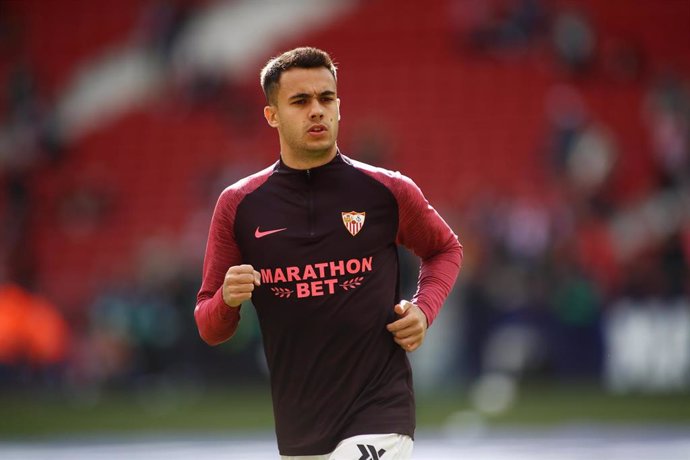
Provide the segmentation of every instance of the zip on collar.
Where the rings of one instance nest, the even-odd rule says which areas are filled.
[[[292,168],[285,164],[281,156],[276,166],[276,170],[287,173],[294,173],[303,174],[307,171],[311,171],[313,173],[321,169],[337,164],[345,162],[341,155],[339,149],[334,157],[334,158],[327,163],[319,166],[307,169],[298,169]]]

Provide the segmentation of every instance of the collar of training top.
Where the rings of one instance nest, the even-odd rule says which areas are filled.
[[[336,154],[332,160],[325,164],[317,167],[306,169],[298,169],[292,168],[285,164],[281,155],[277,165],[276,166],[276,171],[279,171],[289,173],[299,173],[303,174],[307,171],[315,172],[321,169],[326,168],[335,164],[343,163],[345,162],[339,150],[336,153]]]

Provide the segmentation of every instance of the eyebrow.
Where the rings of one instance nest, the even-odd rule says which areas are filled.
[[[297,99],[307,99],[312,97],[312,94],[306,93],[299,93],[294,95],[290,96],[288,100],[291,101]],[[331,96],[336,96],[335,92],[330,90],[326,90],[318,94],[318,97]]]

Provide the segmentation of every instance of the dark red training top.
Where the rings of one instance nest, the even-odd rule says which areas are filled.
[[[261,273],[262,283],[251,296],[259,319],[269,369],[279,451],[283,456],[318,455],[330,452],[343,438],[363,434],[399,433],[414,436],[415,414],[410,365],[405,352],[396,344],[386,326],[397,318],[392,307],[400,301],[397,243],[406,246],[421,258],[419,285],[413,301],[422,309],[431,325],[455,280],[462,260],[462,247],[454,233],[426,200],[417,186],[404,175],[355,161],[338,153],[330,163],[308,170],[292,170],[281,161],[226,188],[218,200],[211,223],[195,317],[202,339],[214,346],[232,337],[239,320],[239,308],[229,308],[223,303],[221,286],[229,266],[248,263]]]

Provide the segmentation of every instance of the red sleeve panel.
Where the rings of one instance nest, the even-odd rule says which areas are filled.
[[[234,235],[234,224],[237,207],[244,197],[265,182],[275,167],[272,166],[244,179],[225,189],[218,199],[211,222],[204,260],[202,285],[197,297],[197,302],[194,314],[200,335],[204,341],[210,345],[217,345],[231,338],[235,332],[240,318],[240,307],[235,308],[229,307],[224,303],[222,295],[222,287],[227,270],[232,266],[242,264],[242,257]]]
[[[397,242],[411,250],[421,259],[421,263],[417,291],[412,300],[425,313],[429,326],[432,324],[449,293],[459,273],[463,256],[463,248],[457,236],[443,219],[429,203],[417,185],[409,178],[400,173],[372,167],[353,160],[356,167],[385,185],[395,197],[399,208],[399,224],[397,236]]]

